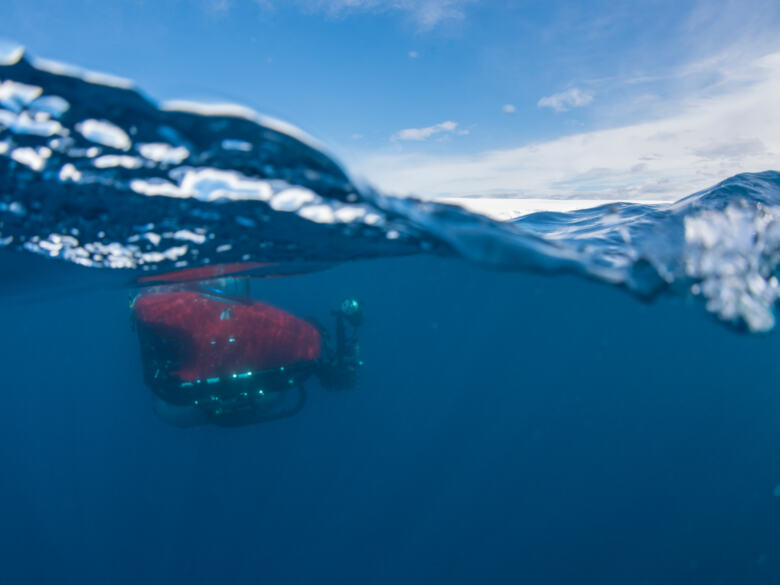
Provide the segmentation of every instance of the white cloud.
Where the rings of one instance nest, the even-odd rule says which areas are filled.
[[[516,107],[514,105],[510,104],[506,104],[502,106],[502,109],[503,113],[507,114],[511,114],[515,112],[516,111]]]
[[[420,56],[419,55],[417,51],[409,51],[408,56],[412,59],[416,59]]]
[[[357,12],[377,12],[398,11],[407,14],[420,30],[430,30],[446,20],[462,20],[465,16],[464,7],[476,0],[296,0],[297,3],[305,9],[314,12],[323,12],[338,17]]]
[[[464,134],[468,134],[468,130],[458,130],[458,123],[453,121],[445,121],[428,127],[420,128],[414,128],[404,129],[395,134],[391,139],[395,140],[418,141],[423,141],[435,135],[451,133]]]
[[[424,197],[459,196],[465,195],[569,198],[646,199],[676,199],[740,172],[780,168],[780,117],[776,114],[780,99],[780,52],[726,67],[717,62],[713,66],[712,84],[674,102],[660,104],[655,118],[603,130],[578,133],[547,141],[522,145],[514,148],[484,151],[466,155],[438,155],[415,153],[374,153],[352,161],[356,168],[383,190],[399,194],[413,193]],[[434,133],[438,125],[427,129],[411,130],[411,135],[422,139]]]
[[[575,87],[565,91],[541,98],[537,103],[538,107],[548,107],[553,109],[558,112],[566,111],[572,108],[585,106],[592,102],[593,98],[593,94]]]

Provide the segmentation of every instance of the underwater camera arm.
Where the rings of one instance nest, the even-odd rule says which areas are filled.
[[[335,347],[326,347],[326,358],[322,366],[317,372],[321,385],[328,390],[341,390],[353,388],[356,382],[358,369],[364,364],[359,358],[360,349],[357,337],[357,332],[363,320],[363,303],[353,298],[343,300],[338,309],[331,311],[336,320],[335,341]]]

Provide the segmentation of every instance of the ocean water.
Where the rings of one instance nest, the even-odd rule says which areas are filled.
[[[124,82],[10,52],[0,64],[0,306],[3,406],[0,412],[1,583],[415,583],[772,584],[780,582],[780,422],[775,311],[780,240],[780,172],[740,175],[665,207],[618,203],[572,213],[540,213],[501,223],[443,204],[389,197],[351,179],[317,142],[294,128],[234,107],[155,103]],[[350,392],[327,392],[311,379],[307,407],[290,419],[235,428],[206,425],[182,430],[155,416],[127,301],[139,288],[166,283],[215,266],[251,279],[251,296],[293,313],[329,323],[331,310],[347,296],[364,302],[359,381]]]

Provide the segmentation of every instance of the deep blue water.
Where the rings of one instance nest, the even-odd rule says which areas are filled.
[[[612,288],[572,278],[486,272],[459,261],[418,258],[355,263],[306,277],[261,281],[253,294],[299,314],[321,316],[344,295],[359,294],[368,307],[362,342],[366,365],[354,392],[324,393],[313,383],[308,408],[291,420],[236,429],[170,427],[156,418],[141,378],[137,342],[131,331],[124,291],[94,292],[25,307],[3,305],[4,405],[0,427],[3,583],[115,583],[400,583],[776,583],[780,572],[780,499],[772,494],[780,480],[777,336],[738,335],[674,297],[646,305]]]
[[[775,309],[780,242],[780,173],[743,174],[665,208],[621,204],[570,214],[540,214],[502,225],[445,205],[389,198],[353,181],[309,139],[272,122],[221,113],[162,109],[136,92],[45,69],[17,57],[0,66],[0,78],[38,90],[7,84],[0,118],[0,238],[3,407],[0,411],[0,583],[293,583],[774,584],[780,582],[780,423]],[[239,260],[298,267],[301,275],[252,281],[252,297],[324,322],[343,297],[361,298],[367,311],[360,342],[365,363],[354,391],[327,394],[311,379],[309,404],[288,420],[237,428],[175,428],[157,418],[143,381],[137,337],[131,328],[128,300],[136,277]]]

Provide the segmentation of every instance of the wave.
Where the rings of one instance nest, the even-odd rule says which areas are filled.
[[[83,266],[129,271],[137,283],[156,282],[171,272],[220,266],[220,273],[237,272],[252,275],[307,270],[350,260],[424,253],[455,256],[495,269],[573,273],[622,287],[646,299],[662,293],[702,298],[705,308],[725,322],[752,332],[766,332],[775,327],[775,305],[780,295],[777,274],[780,257],[780,172],[740,174],[670,205],[609,204],[570,213],[539,212],[513,221],[496,221],[449,204],[389,196],[353,179],[318,142],[294,127],[238,106],[181,102],[155,103],[127,81],[30,58],[19,49],[0,55],[0,248],[20,253],[30,253]]]

